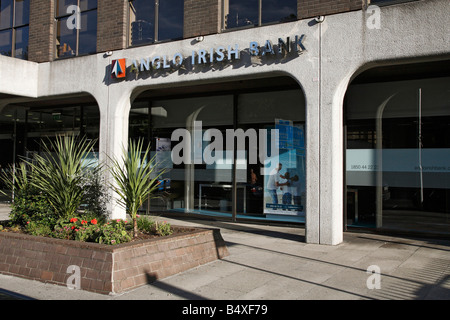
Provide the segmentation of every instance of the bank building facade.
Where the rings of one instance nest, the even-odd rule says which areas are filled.
[[[159,214],[201,217],[231,221],[289,224],[305,228],[306,242],[333,245],[342,243],[344,231],[356,229],[378,232],[416,234],[441,237],[450,236],[450,22],[450,2],[446,0],[334,0],[8,0],[0,2],[0,163],[2,171],[20,159],[42,151],[41,140],[62,135],[78,135],[97,140],[92,157],[107,164],[109,157],[120,156],[129,139],[143,138],[165,171],[159,190],[165,196],[146,203],[142,209]],[[109,208],[113,218],[126,218],[124,209],[112,201]]]

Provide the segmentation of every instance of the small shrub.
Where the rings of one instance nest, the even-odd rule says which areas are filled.
[[[94,242],[96,243],[113,245],[128,242],[131,240],[131,228],[126,221],[116,220],[105,223],[99,223],[96,218],[89,220],[83,218],[73,217],[68,220],[66,219],[61,219],[55,228],[52,234],[56,238],[86,242]]]
[[[94,233],[92,230],[98,226],[98,221],[96,218],[92,218],[92,219],[87,216],[83,216],[81,217],[73,217],[69,219],[60,219],[54,228],[52,235],[53,237],[61,239],[73,240],[84,241],[88,241],[93,242],[95,239]]]
[[[163,223],[157,223],[156,229],[156,233],[161,236],[167,236],[172,234],[173,232],[173,230],[170,224],[164,221]]]
[[[25,232],[31,235],[38,236],[50,236],[52,233],[52,231],[51,226],[45,223],[41,223],[33,221],[30,221],[25,228]]]
[[[137,226],[140,231],[146,233],[151,233],[155,232],[156,226],[156,225],[155,221],[150,219],[151,218],[143,217],[137,217]]]
[[[49,225],[51,228],[56,222],[54,213],[44,195],[41,194],[34,189],[30,190],[20,191],[16,194],[14,202],[11,207],[11,211],[9,216],[11,224],[15,224],[22,227],[26,226],[28,222],[32,221],[37,223]]]
[[[69,240],[73,240],[73,230],[68,226],[62,226],[56,225],[58,226],[55,226],[51,236],[55,238]]]
[[[132,238],[131,229],[126,221],[117,220],[108,223],[101,226],[100,227],[96,236],[95,242],[102,244],[114,245],[131,241]]]

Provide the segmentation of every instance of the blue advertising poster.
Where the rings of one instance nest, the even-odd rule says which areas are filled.
[[[278,159],[270,159],[279,163],[274,166],[275,167],[269,174],[264,176],[265,183],[264,194],[264,213],[268,214],[291,215],[299,216],[304,215],[305,209],[305,187],[306,183],[305,168],[305,150],[304,129],[303,125],[293,125],[292,121],[282,120],[276,120],[275,128],[279,130],[278,141],[279,152]]]
[[[282,120],[277,120],[276,122],[275,129],[278,130],[278,135],[277,140],[279,149],[292,149],[293,147],[293,143],[294,133],[293,128],[292,121]]]

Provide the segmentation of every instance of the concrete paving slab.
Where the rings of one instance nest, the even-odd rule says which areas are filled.
[[[285,299],[289,300],[368,299],[448,299],[450,290],[450,241],[440,240],[399,238],[365,233],[344,233],[344,244],[336,246],[325,246],[305,243],[301,241],[305,229],[288,227],[284,228],[264,225],[248,225],[196,220],[161,218],[173,224],[219,227],[231,254],[223,259],[187,271],[119,295],[101,295],[84,291],[70,290],[65,287],[37,282],[4,275],[0,275],[0,289],[7,290],[33,298],[47,300],[57,299],[120,300],[200,300],[209,299],[232,300],[248,299],[269,300]],[[375,264],[381,268],[381,289],[368,289],[366,281],[371,274],[367,273],[367,267]]]

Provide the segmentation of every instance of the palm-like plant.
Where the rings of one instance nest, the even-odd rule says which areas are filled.
[[[119,159],[110,159],[111,163],[110,172],[115,183],[111,184],[112,189],[118,194],[120,204],[124,206],[133,221],[133,236],[137,237],[137,214],[139,209],[145,201],[153,196],[155,191],[159,186],[158,180],[165,170],[160,170],[155,162],[156,156],[152,157],[149,161],[150,145],[143,151],[143,142],[140,138],[137,143],[130,141],[129,146],[129,150],[123,150],[123,156]]]
[[[29,173],[26,166],[26,162],[21,162],[16,166],[10,165],[9,170],[2,172],[0,176],[0,180],[5,184],[8,190],[12,191],[13,195],[13,200],[14,202],[15,193],[28,190],[31,182],[31,178],[29,177]],[[5,194],[5,193],[0,190],[0,193]]]
[[[34,187],[46,194],[48,200],[58,216],[66,218],[74,215],[81,203],[83,198],[83,191],[81,185],[83,176],[89,168],[89,164],[86,160],[95,142],[94,140],[89,141],[84,138],[79,139],[74,136],[58,137],[53,141],[49,141],[49,143],[43,143],[43,149],[47,156],[36,155],[33,160],[28,163],[33,172],[33,178],[31,182]]]

